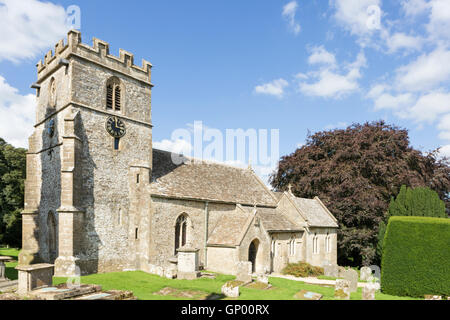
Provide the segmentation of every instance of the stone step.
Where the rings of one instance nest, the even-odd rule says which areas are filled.
[[[78,287],[68,288],[65,284],[57,287],[47,287],[34,290],[29,293],[29,297],[45,300],[60,300],[73,299],[82,296],[101,292],[101,286],[95,285],[81,285]]]

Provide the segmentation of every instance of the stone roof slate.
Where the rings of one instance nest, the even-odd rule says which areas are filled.
[[[217,223],[214,229],[209,237],[207,244],[210,245],[215,245],[236,246],[240,244],[244,231],[247,227],[249,219],[254,215],[250,212],[244,211],[238,210],[240,211],[228,212],[223,214]]]
[[[257,208],[257,213],[261,219],[262,224],[267,231],[294,231],[303,230],[304,228],[291,221],[278,211],[278,210],[270,208]]]
[[[178,164],[174,164],[172,160],[172,156],[177,157],[178,155],[165,151],[153,149],[153,158],[152,181],[150,185],[150,194],[168,197],[194,199],[253,205],[276,207],[276,200],[269,189],[260,181],[252,170],[239,168],[213,162],[204,161],[183,157],[184,163]]]
[[[334,220],[322,206],[317,199],[310,199],[300,198],[293,196],[293,199],[296,204],[305,215],[308,221],[307,222],[310,226],[317,227],[338,227],[337,223]]]

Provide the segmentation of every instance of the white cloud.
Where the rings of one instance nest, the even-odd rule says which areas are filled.
[[[408,117],[414,119],[419,122],[427,122],[431,123],[436,120],[439,116],[450,112],[450,93],[438,92],[430,92],[420,97],[417,101],[410,109],[408,113]]]
[[[186,140],[178,139],[174,141],[173,140],[163,139],[163,140],[159,142],[157,141],[153,142],[153,148],[163,150],[179,154],[189,155],[193,149],[192,145],[188,142]]]
[[[445,145],[441,147],[440,151],[440,155],[443,157],[445,157],[450,158],[450,143],[449,145]]]
[[[352,0],[335,0],[331,2],[334,6],[335,10],[334,16],[338,23],[342,25],[346,29],[351,32],[352,35],[363,36],[371,33],[375,30],[367,26],[371,16],[367,9],[372,6],[380,6],[380,0],[360,0],[356,1]]]
[[[288,3],[283,7],[282,15],[288,22],[290,30],[296,35],[300,32],[301,28],[299,24],[295,21],[295,17],[297,9],[298,9],[298,5],[296,1],[292,1]]]
[[[331,53],[326,50],[325,50],[323,46],[317,46],[319,47],[314,47],[312,50],[312,54],[309,56],[308,61],[309,64],[323,64],[334,65],[336,64],[336,60],[334,54]]]
[[[375,98],[375,110],[386,109],[391,109],[398,110],[410,105],[414,102],[414,98],[412,94],[410,93],[406,93],[395,95],[393,95],[389,93],[383,93]]]
[[[437,126],[439,130],[441,130],[439,137],[441,139],[450,141],[450,113],[448,113],[439,120],[438,126]]]
[[[348,124],[345,122],[339,122],[335,124],[330,124],[324,127],[325,130],[339,129],[343,129],[348,127]]]
[[[272,95],[277,97],[280,98],[284,95],[284,88],[288,86],[288,82],[281,78],[280,79],[276,79],[271,82],[256,86],[254,89],[255,93],[261,94]]]
[[[300,82],[299,88],[302,93],[306,95],[323,97],[328,98],[339,98],[354,91],[359,89],[358,79],[361,77],[360,68],[366,65],[366,60],[364,54],[361,52],[353,63],[343,67],[348,72],[340,72],[334,69],[334,65],[330,65],[318,71],[310,73],[310,78],[313,78],[313,82]]]
[[[450,37],[450,0],[431,0],[429,4],[431,7],[431,11],[429,24],[427,25],[427,29],[430,34],[431,38],[435,40],[444,39],[448,40]]]
[[[394,33],[393,35],[389,35],[386,40],[386,44],[388,49],[388,53],[394,53],[400,50],[400,49],[419,50],[422,48],[424,41],[421,37],[416,37],[408,35],[404,33]]]
[[[440,48],[438,48],[430,53],[419,56],[416,60],[409,64],[401,67],[397,69],[396,81],[398,89],[403,90],[417,91],[424,90],[429,90],[441,84],[441,83],[450,79],[450,63],[446,63],[450,60],[450,51]]]
[[[32,134],[34,121],[36,100],[35,95],[31,94],[25,95],[21,95],[17,89],[9,85],[4,78],[0,75],[0,136],[9,143],[17,147],[28,148],[28,137]]]
[[[47,2],[43,2],[35,0],[0,0],[0,28],[1,32],[0,51],[0,60],[9,60],[15,62],[25,59],[29,59],[33,58],[42,51],[53,45],[68,32],[65,21],[65,11],[63,7]]]
[[[416,16],[422,14],[428,9],[429,9],[429,4],[427,1],[423,0],[403,0],[401,3],[403,11],[404,11],[406,16]]]

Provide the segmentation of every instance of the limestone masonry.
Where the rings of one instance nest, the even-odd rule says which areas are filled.
[[[174,164],[171,153],[152,148],[151,95],[151,64],[144,60],[141,67],[135,65],[133,55],[121,49],[119,58],[109,54],[109,44],[94,38],[93,48],[82,43],[79,31],[69,31],[66,44],[62,39],[37,65],[37,81],[33,85],[37,95],[35,132],[30,136],[27,157],[27,177],[25,185],[25,207],[23,213],[23,248],[19,257],[20,265],[43,263],[54,264],[55,276],[73,276],[81,270],[81,274],[128,270],[139,270],[173,277],[179,260],[178,272],[191,265],[195,272],[184,272],[182,277],[190,277],[201,268],[229,274],[238,274],[240,262],[250,261],[252,272],[262,273],[280,272],[287,263],[303,261],[320,266],[326,263],[337,264],[336,240],[337,221],[318,198],[310,199],[297,198],[290,192],[278,193],[270,191],[251,169],[242,169],[215,163],[184,158],[181,164]]]

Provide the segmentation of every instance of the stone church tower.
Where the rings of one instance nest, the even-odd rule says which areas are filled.
[[[151,83],[151,64],[144,60],[142,67],[134,65],[133,55],[121,49],[119,58],[109,54],[109,44],[94,38],[92,47],[81,43],[81,34],[77,31],[69,31],[67,43],[62,40],[56,45],[54,53],[48,52],[43,61],[37,64],[38,78],[33,87],[37,92],[36,122],[33,135],[29,138],[29,148],[27,156],[27,177],[25,187],[25,208],[23,212],[23,249],[19,258],[21,264],[48,262],[55,264],[55,276],[69,276],[77,273],[77,266],[84,273],[91,273],[129,269],[139,269],[142,262],[148,261],[150,229],[150,199],[146,191],[150,183],[152,166]]]

